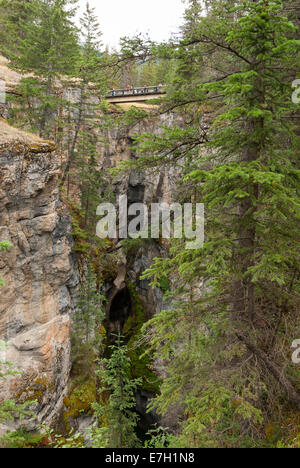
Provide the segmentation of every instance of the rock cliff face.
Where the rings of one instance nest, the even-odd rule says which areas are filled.
[[[20,401],[37,400],[36,410],[39,422],[51,423],[57,415],[66,391],[71,363],[70,356],[70,317],[73,307],[72,292],[77,283],[76,267],[72,254],[71,220],[67,211],[59,200],[58,181],[60,162],[51,143],[42,141],[33,136],[14,130],[0,119],[0,241],[9,241],[12,245],[12,249],[0,254],[0,276],[5,280],[5,285],[0,291],[0,339],[7,344],[1,358],[13,363],[15,369],[21,371],[20,375],[0,383],[0,400],[15,397]]]
[[[15,369],[22,371],[19,376],[0,383],[0,400],[15,397],[20,401],[36,399],[38,422],[55,423],[64,411],[64,400],[70,390],[69,381],[71,362],[70,335],[74,290],[78,282],[75,263],[72,254],[71,222],[67,211],[59,199],[57,179],[59,175],[61,163],[50,143],[16,131],[1,121],[1,115],[6,118],[10,115],[10,103],[0,106],[0,240],[8,240],[13,245],[12,249],[0,255],[0,275],[5,281],[5,287],[0,289],[0,339],[7,343],[6,351],[0,358],[12,362]],[[119,251],[119,261],[116,277],[108,279],[103,291],[107,298],[106,315],[107,332],[115,333],[120,325],[128,328],[130,322],[139,327],[142,323],[136,323],[137,315],[143,315],[138,319],[146,321],[168,305],[163,303],[163,291],[159,288],[152,290],[148,281],[140,281],[140,275],[151,265],[153,258],[167,253],[167,244],[155,241],[148,241],[126,252]],[[107,183],[117,199],[118,195],[127,194],[129,206],[134,203],[171,202],[178,173],[162,168],[160,172],[147,174],[135,172]],[[123,161],[136,158],[135,152],[130,149],[133,134],[147,132],[161,134],[160,125],[172,126],[181,123],[174,114],[151,117],[143,122],[128,128],[111,128],[107,134],[107,145],[99,145],[99,167],[105,171]],[[137,393],[137,409],[141,417],[141,430],[146,432],[150,425],[157,420],[156,415],[146,413],[146,405],[156,392],[147,385]],[[7,68],[7,62],[0,57],[0,79],[5,80],[7,93],[14,93],[19,76]],[[77,431],[85,422],[84,415],[72,423]],[[78,194],[77,181],[74,181],[74,197]],[[79,97],[73,89],[74,101]],[[153,375],[150,380],[157,380],[157,376]]]
[[[146,280],[140,280],[140,276],[152,264],[153,258],[167,254],[167,243],[149,239],[133,249],[120,255],[119,272],[118,276],[106,293],[108,299],[107,304],[108,313],[115,298],[119,291],[126,288],[126,281],[134,285],[137,292],[141,297],[147,318],[151,318],[156,313],[160,312],[163,306],[163,292],[159,289],[153,290],[150,286],[150,282]],[[112,181],[110,185],[117,202],[119,195],[127,194],[128,206],[137,203],[144,203],[149,209],[151,203],[158,203],[162,202],[171,203],[176,183],[178,179],[178,170],[171,170],[162,166],[159,172],[141,172],[133,171]],[[106,136],[108,144],[100,151],[99,164],[104,171],[109,168],[116,167],[120,162],[134,160],[136,156],[135,152],[130,149],[133,144],[133,135],[149,132],[160,136],[162,126],[180,125],[182,123],[174,113],[158,116],[152,116],[140,123],[131,127],[119,129],[111,129]]]

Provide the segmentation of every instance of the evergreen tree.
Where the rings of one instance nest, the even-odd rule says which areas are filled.
[[[61,103],[61,99],[59,95],[59,80],[74,73],[78,55],[77,31],[73,23],[73,19],[76,11],[75,6],[78,0],[33,0],[27,4],[32,20],[28,23],[24,20],[20,21],[22,35],[16,47],[16,53],[10,55],[14,68],[23,74],[30,74],[21,80],[20,89],[20,106],[18,115],[20,119],[20,112],[25,121],[33,130],[38,131],[41,137],[48,138],[53,137]]]
[[[101,101],[99,105],[99,96],[104,95],[107,87],[106,80],[106,76],[102,69],[103,63],[107,58],[102,53],[101,33],[94,9],[87,3],[85,12],[81,20],[81,32],[83,43],[80,55],[78,60],[76,76],[79,81],[79,100],[76,106],[75,128],[70,151],[69,150],[68,158],[62,181],[64,183],[73,165],[78,142],[81,140],[81,152],[79,148],[77,159],[81,160],[84,159],[86,164],[90,166],[91,171],[94,163],[94,154],[96,150],[96,140],[94,128],[100,117]],[[91,154],[86,150],[86,146],[90,148]]]
[[[184,20],[185,20],[183,25],[181,29],[184,37],[194,33],[200,25],[203,8],[202,3],[198,0],[185,0],[188,5],[185,11]]]
[[[299,188],[298,139],[292,116],[295,108],[291,100],[291,77],[299,68],[299,43],[294,39],[296,30],[284,15],[280,0],[236,2],[223,1],[207,2],[208,13],[177,45],[161,46],[157,52],[164,57],[176,55],[179,64],[174,87],[166,98],[165,110],[175,109],[185,115],[190,124],[188,128],[164,128],[163,135],[136,137],[141,156],[136,165],[139,169],[172,164],[180,160],[184,178],[182,201],[194,200],[206,204],[206,242],[201,250],[188,251],[181,241],[175,242],[169,259],[158,259],[144,277],[154,277],[154,285],[158,285],[162,275],[173,277],[178,287],[174,293],[176,300],[173,310],[156,315],[149,324],[150,339],[159,357],[168,361],[167,374],[161,393],[154,404],[163,414],[177,402],[186,416],[181,442],[188,445],[229,446],[237,440],[243,427],[245,443],[253,444],[251,437],[263,420],[269,421],[278,402],[271,391],[275,384],[281,398],[284,394],[288,403],[300,408],[300,394],[297,388],[297,370],[291,365],[289,348],[295,329],[299,330],[299,267]],[[200,66],[211,73],[196,73]],[[282,347],[282,332],[287,338]]]
[[[108,58],[102,51],[101,34],[94,10],[87,4],[85,12],[81,21],[81,32],[83,41],[76,74],[79,85],[77,90],[79,94],[77,103],[72,104],[71,112],[74,116],[69,122],[72,139],[62,180],[62,184],[67,183],[67,194],[79,188],[79,198],[75,201],[71,201],[75,239],[76,243],[76,250],[82,254],[95,267],[98,276],[103,257],[102,252],[107,244],[96,236],[96,226],[97,220],[95,216],[97,207],[102,201],[101,193],[104,186],[104,175],[99,166],[98,155],[101,143],[103,144],[103,134],[106,127],[104,111],[105,105],[101,98],[105,94],[107,86],[107,75],[103,68]]]
[[[27,22],[31,21],[31,9],[28,8],[30,0],[0,0],[0,49],[3,54],[8,55],[16,51],[16,48],[19,41],[23,36],[22,22]]]
[[[154,86],[158,84],[157,81],[156,74],[157,76],[157,64],[154,62],[149,61],[141,66],[140,74],[139,77],[139,81],[141,86]]]
[[[90,375],[91,365],[94,359],[94,355],[99,353],[99,347],[101,343],[100,327],[104,318],[103,305],[103,297],[100,292],[100,288],[97,284],[97,279],[93,269],[92,265],[88,264],[86,276],[80,289],[76,306],[76,311],[74,315],[72,328],[73,332],[73,360],[79,365],[81,369],[85,369],[86,375]]]
[[[138,417],[134,410],[136,405],[135,395],[135,391],[141,383],[140,379],[129,380],[131,362],[127,355],[127,348],[123,345],[121,337],[119,335],[115,344],[110,347],[112,356],[108,359],[103,359],[99,360],[99,365],[98,376],[102,386],[99,392],[101,402],[93,405],[98,422],[99,429],[94,429],[92,437],[97,448],[113,447],[114,448],[130,448],[137,447],[139,443],[135,430],[138,421]],[[108,402],[105,401],[105,396],[108,392]]]

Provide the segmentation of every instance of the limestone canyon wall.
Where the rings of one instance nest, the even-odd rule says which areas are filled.
[[[66,391],[71,363],[70,356],[70,317],[73,307],[73,292],[77,282],[76,264],[72,252],[71,220],[67,211],[59,199],[58,180],[60,162],[52,144],[11,128],[4,121],[0,119],[0,241],[10,241],[12,248],[0,254],[0,276],[5,280],[5,286],[0,289],[0,340],[7,344],[0,358],[13,363],[15,369],[21,372],[18,376],[0,382],[0,400],[11,397],[17,397],[18,401],[37,400],[36,410],[39,422],[52,423],[57,415]]]

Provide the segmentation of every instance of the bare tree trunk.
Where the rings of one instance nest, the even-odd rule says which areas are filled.
[[[50,109],[48,105],[46,105],[42,113],[42,115],[40,123],[40,130],[39,134],[41,138],[45,138],[49,139],[50,137],[48,130],[46,133],[45,128],[46,130],[47,117],[49,113]],[[50,76],[49,75],[47,82],[46,92],[46,96],[50,96],[51,94],[52,84],[52,80]]]
[[[82,122],[83,112],[84,91],[82,87],[80,91],[80,93],[79,112],[76,124],[74,136],[69,154],[67,163],[62,179],[62,185],[64,184],[71,168],[72,163],[74,158],[75,149],[77,144],[78,137]]]

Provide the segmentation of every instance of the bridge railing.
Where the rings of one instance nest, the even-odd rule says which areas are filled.
[[[141,87],[135,88],[131,88],[111,90],[107,96],[105,97],[109,98],[116,97],[135,96],[146,95],[160,94],[164,94],[164,91],[163,86],[160,85],[158,86]]]

